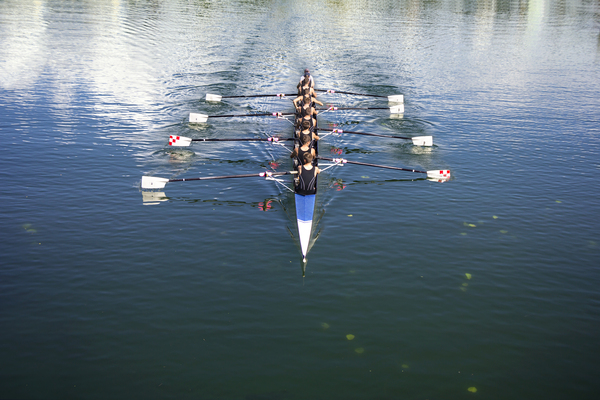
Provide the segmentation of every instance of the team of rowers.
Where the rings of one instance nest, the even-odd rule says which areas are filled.
[[[317,142],[320,138],[317,134],[317,112],[315,105],[324,105],[317,98],[314,88],[314,80],[307,68],[298,85],[298,97],[292,101],[296,109],[295,122],[295,133],[296,145],[290,157],[296,160],[298,174],[296,179],[295,192],[302,195],[316,194],[317,175],[321,172],[317,166]]]

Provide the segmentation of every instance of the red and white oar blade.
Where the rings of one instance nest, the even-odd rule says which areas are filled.
[[[418,137],[413,137],[412,140],[413,145],[418,146],[422,146],[429,147],[433,146],[433,143],[432,136],[416,136]]]
[[[427,171],[427,178],[429,179],[436,180],[440,182],[448,181],[451,177],[451,171],[449,170],[429,170],[431,171]]]
[[[165,187],[165,186],[169,181],[169,179],[163,178],[153,177],[147,176],[143,176],[141,182],[141,188],[144,189],[161,189]]]
[[[222,100],[222,96],[221,95],[211,94],[206,94],[206,101],[210,101],[219,102]]]
[[[404,102],[404,98],[403,95],[392,95],[387,97],[389,102],[398,103],[402,103]]]
[[[190,113],[189,118],[189,122],[192,123],[203,123],[207,122],[209,116],[207,115],[196,113]]]
[[[170,135],[169,140],[169,146],[180,147],[187,147],[191,145],[192,139],[187,137]]]
[[[404,105],[402,104],[399,105],[390,107],[390,113],[393,114],[403,114],[404,112]]]

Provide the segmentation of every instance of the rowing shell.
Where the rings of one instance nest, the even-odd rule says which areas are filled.
[[[311,236],[312,236],[313,219],[317,194],[303,195],[295,193],[295,199],[296,215],[298,230],[298,235],[304,264],[308,260],[306,259]],[[315,142],[315,150],[318,156],[318,144]],[[315,178],[315,188],[317,187],[318,175]],[[315,161],[315,166],[318,165],[318,161]],[[295,168],[293,161],[292,162]]]

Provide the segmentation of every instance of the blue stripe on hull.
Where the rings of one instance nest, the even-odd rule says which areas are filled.
[[[295,194],[296,213],[298,221],[307,222],[312,222],[314,210],[315,203],[315,199],[316,195],[304,195]]]

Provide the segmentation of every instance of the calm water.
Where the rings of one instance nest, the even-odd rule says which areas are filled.
[[[306,1],[4,1],[0,1],[0,200],[0,398],[28,399],[65,398],[340,399],[530,399],[597,398],[599,391],[600,248],[600,6],[595,1]],[[291,193],[272,182],[257,180],[171,183],[151,206],[138,186],[143,174],[170,178],[259,172],[278,164],[277,171],[289,168],[288,149],[265,143],[196,143],[188,149],[168,149],[167,138],[172,134],[201,138],[289,136],[290,123],[272,118],[216,119],[198,126],[185,122],[189,113],[221,114],[290,110],[289,101],[270,98],[204,102],[204,94],[291,93],[305,67],[312,70],[319,88],[383,95],[405,94],[404,118],[391,118],[385,110],[356,110],[322,114],[321,122],[379,134],[407,136],[433,135],[435,147],[421,148],[393,139],[345,135],[323,139],[319,149],[325,156],[341,149],[346,159],[421,169],[451,168],[454,178],[448,183],[428,182],[410,173],[348,165],[326,171],[320,179],[317,233],[303,278]],[[364,97],[321,95],[322,100],[341,106],[385,107],[388,102]]]

